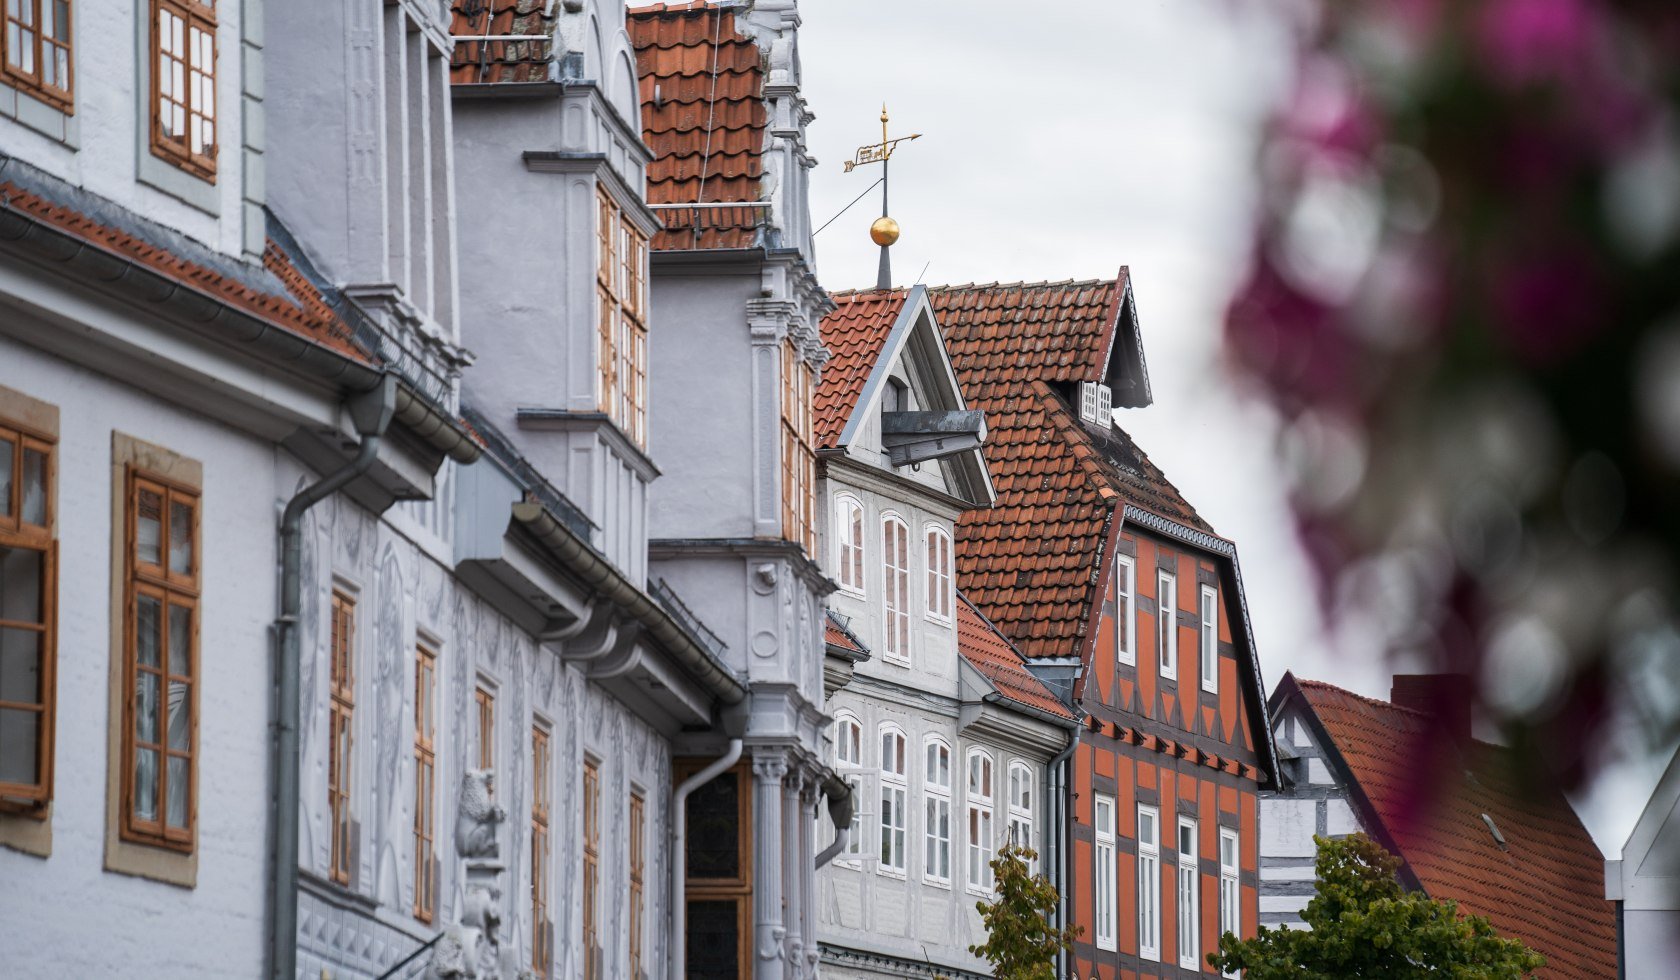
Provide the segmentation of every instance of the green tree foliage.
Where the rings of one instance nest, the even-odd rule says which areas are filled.
[[[1484,917],[1459,914],[1456,902],[1433,900],[1420,893],[1403,891],[1395,875],[1401,861],[1360,833],[1341,840],[1317,838],[1317,893],[1302,915],[1310,931],[1260,927],[1256,936],[1242,941],[1229,933],[1222,937],[1219,952],[1208,956],[1209,963],[1223,971],[1243,970],[1246,980],[1311,980],[1315,978],[1387,978],[1394,980],[1520,980],[1544,965],[1544,958],[1517,940],[1499,937]]]
[[[1051,917],[1058,904],[1059,894],[1044,876],[1032,874],[1027,863],[1038,856],[1033,850],[1011,844],[1001,849],[991,863],[995,879],[995,901],[976,903],[988,933],[986,943],[969,946],[970,952],[992,963],[994,976],[1002,980],[1055,980],[1054,965],[1057,952],[1069,949],[1081,930],[1077,927],[1059,930],[1051,926]]]

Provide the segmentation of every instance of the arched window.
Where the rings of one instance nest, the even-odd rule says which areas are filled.
[[[910,561],[908,543],[908,527],[898,516],[889,514],[882,518],[882,541],[885,636],[884,657],[908,665],[910,661]]]
[[[836,769],[852,790],[853,814],[844,855],[847,859],[861,857],[864,852],[862,753],[861,725],[857,718],[849,714],[843,713],[836,716],[835,753]]]
[[[837,498],[834,531],[834,535],[838,543],[837,567],[839,583],[842,589],[862,595],[864,591],[864,550],[865,546],[864,507],[858,499],[849,495],[842,495]]]
[[[967,761],[967,781],[968,881],[971,888],[990,891],[994,884],[991,864],[995,847],[995,837],[993,829],[994,784],[993,761],[990,755],[979,749],[970,750]]]
[[[951,801],[952,783],[950,746],[939,737],[930,737],[925,744],[924,786],[926,795],[924,833],[924,876],[935,883],[949,883],[951,876]]]
[[[880,796],[880,871],[901,876],[906,872],[907,802],[907,767],[905,737],[903,731],[890,724],[881,727]]]
[[[1033,831],[1033,819],[1034,775],[1030,767],[1023,762],[1012,762],[1009,768],[1008,789],[1008,832],[1011,843],[1021,847],[1034,848]]]
[[[952,547],[950,535],[940,526],[930,525],[926,532],[927,600],[928,617],[948,623],[952,617]]]

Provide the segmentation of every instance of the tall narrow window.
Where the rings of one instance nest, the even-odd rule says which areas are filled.
[[[1239,847],[1237,831],[1229,828],[1220,828],[1220,934],[1229,934],[1241,938]],[[1226,976],[1236,976],[1234,971]]]
[[[907,525],[896,516],[888,515],[882,520],[882,550],[885,635],[884,657],[906,664],[910,662],[910,563]]]
[[[1111,796],[1095,795],[1094,810],[1094,854],[1093,897],[1095,942],[1099,949],[1112,950],[1117,949],[1116,862],[1115,802]]]
[[[1157,612],[1159,672],[1162,678],[1177,680],[1177,670],[1176,580],[1174,575],[1163,571],[1158,574],[1157,599]]]
[[[1143,960],[1160,961],[1160,922],[1159,909],[1161,889],[1159,854],[1159,826],[1158,811],[1153,807],[1139,805],[1137,817],[1138,878],[1137,893],[1139,955]]]
[[[598,948],[600,944],[598,932],[600,892],[600,775],[598,762],[586,759],[583,777],[583,866],[582,899],[584,977],[588,980],[597,980],[603,975]]]
[[[532,762],[531,855],[532,970],[540,976],[546,976],[552,960],[553,927],[549,910],[551,847],[550,843],[551,773],[550,733],[544,725],[536,724],[531,729]]]
[[[754,838],[753,792],[749,767],[741,765],[697,788],[687,800],[686,876],[685,881],[687,973],[689,977],[731,978],[752,974],[754,958],[751,946],[754,899],[752,842]],[[673,779],[682,780],[705,767],[711,759],[679,761]]]
[[[1135,611],[1136,573],[1134,560],[1128,555],[1117,555],[1114,573],[1115,589],[1115,644],[1118,662],[1124,665],[1132,666],[1136,664]]]
[[[995,837],[993,829],[994,785],[993,761],[990,755],[978,749],[970,752],[967,761],[967,790],[966,794],[967,824],[968,881],[971,888],[990,891],[994,884],[994,873],[991,865],[995,847]]]
[[[948,744],[937,738],[926,742],[924,778],[925,799],[924,842],[924,876],[930,880],[942,884],[948,884],[951,878],[951,797],[952,791],[951,752]]]
[[[71,0],[5,0],[5,31],[0,37],[6,81],[67,112],[72,108],[72,30]]]
[[[1196,821],[1182,816],[1178,822],[1177,865],[1177,929],[1179,966],[1188,969],[1200,969],[1199,952],[1200,907],[1198,897],[1199,871],[1197,867]]]
[[[647,239],[632,225],[604,186],[597,187],[598,402],[601,410],[639,446],[646,443],[647,367],[646,286]]]
[[[645,919],[646,808],[644,795],[638,791],[632,791],[629,807],[629,913],[628,919],[630,980],[639,980],[642,974]]]
[[[197,726],[197,642],[199,607],[198,494],[131,469],[128,476],[128,524],[127,725],[128,763],[124,778],[125,832],[129,837],[188,851],[195,833]]]
[[[414,734],[415,778],[415,802],[413,827],[414,915],[419,921],[430,923],[435,918],[439,864],[435,853],[436,831],[436,653],[424,645],[416,648],[415,675],[415,730]]]
[[[43,814],[52,794],[55,687],[56,602],[54,522],[54,445],[46,438],[0,422],[0,809]]]
[[[860,858],[864,853],[863,805],[864,801],[861,746],[861,726],[857,719],[848,715],[841,715],[836,722],[836,768],[852,789],[853,812],[844,855],[851,858]]]
[[[782,474],[783,535],[786,540],[802,545],[808,554],[816,555],[813,514],[815,485],[815,464],[812,399],[812,370],[790,338],[782,344],[782,381],[781,418],[783,435]]]
[[[865,519],[863,506],[857,499],[850,496],[840,496],[837,500],[835,528],[835,537],[838,543],[838,581],[842,589],[859,594],[864,594],[864,561]]]
[[[952,570],[951,565],[952,551],[950,535],[940,527],[929,527],[926,538],[927,588],[927,611],[930,618],[942,621],[949,622],[952,616]]]
[[[1217,693],[1218,685],[1218,659],[1217,638],[1218,634],[1217,609],[1217,594],[1213,586],[1203,585],[1200,591],[1199,618],[1199,651],[1202,689]]]
[[[331,700],[329,717],[330,747],[328,800],[332,824],[330,871],[332,880],[349,885],[353,863],[353,838],[352,805],[355,695],[355,601],[344,592],[335,590],[332,597],[330,641]]]
[[[153,65],[152,83],[151,146],[152,153],[208,180],[214,180],[217,166],[216,45],[216,0],[151,0],[152,19],[151,54]]]
[[[481,684],[475,691],[476,737],[475,735],[477,767],[482,770],[495,771],[495,696],[489,688]]]
[[[906,872],[907,816],[907,774],[905,736],[897,727],[884,726],[881,730],[880,799],[880,871],[901,875]]]
[[[1034,848],[1033,825],[1033,789],[1035,778],[1031,768],[1023,762],[1012,762],[1009,767],[1007,816],[1008,822],[1007,829],[1011,843],[1021,847]]]

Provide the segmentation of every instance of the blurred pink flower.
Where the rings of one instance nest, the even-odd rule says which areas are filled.
[[[1477,18],[1476,37],[1493,77],[1510,84],[1520,85],[1548,81],[1567,81],[1576,77],[1589,62],[1596,42],[1602,37],[1599,6],[1591,0],[1489,0]]]

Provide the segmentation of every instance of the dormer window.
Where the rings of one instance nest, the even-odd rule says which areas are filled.
[[[910,401],[908,387],[903,381],[895,377],[889,377],[883,394],[881,411],[884,416],[891,413],[908,411],[910,407]]]
[[[1082,382],[1080,386],[1080,416],[1083,421],[1105,425],[1110,424],[1112,420],[1112,391],[1108,385],[1094,382]]]

